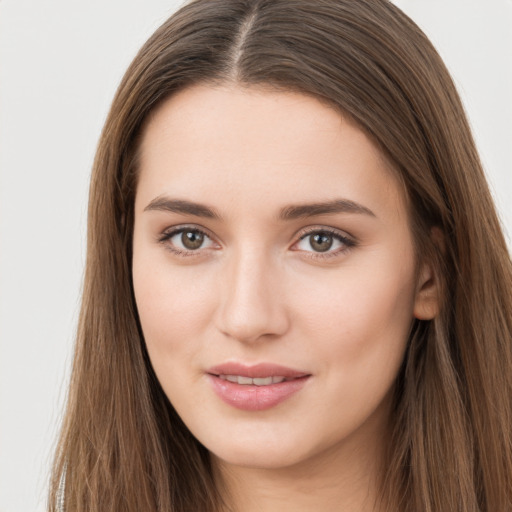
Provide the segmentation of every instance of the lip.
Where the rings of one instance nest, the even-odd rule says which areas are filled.
[[[234,362],[228,362],[208,369],[206,373],[214,391],[222,401],[238,409],[249,411],[259,411],[269,409],[285,401],[303,388],[311,375],[306,372],[301,371],[279,365],[268,363],[262,363],[254,365],[246,365]],[[235,375],[253,378],[263,378],[273,376],[286,377],[285,381],[264,386],[238,384],[221,379],[219,375]]]
[[[235,362],[227,362],[208,369],[206,373],[213,375],[238,375],[253,378],[263,378],[271,376],[282,376],[288,379],[295,379],[309,375],[308,373],[272,363],[261,363],[254,365],[247,365]]]

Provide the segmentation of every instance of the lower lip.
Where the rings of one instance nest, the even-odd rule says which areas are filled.
[[[243,385],[231,382],[210,374],[209,379],[217,395],[226,403],[238,409],[249,411],[259,411],[269,409],[283,402],[302,389],[309,377],[310,376],[306,376],[265,386],[247,385]]]

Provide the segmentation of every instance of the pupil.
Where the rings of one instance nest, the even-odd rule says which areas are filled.
[[[319,233],[311,236],[310,242],[313,249],[318,252],[324,252],[330,249],[333,243],[333,238],[331,235],[323,233]]]
[[[194,250],[199,248],[202,244],[205,236],[201,233],[192,231],[183,232],[181,237],[183,245],[188,249]]]

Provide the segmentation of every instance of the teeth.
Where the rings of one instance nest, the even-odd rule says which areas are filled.
[[[281,376],[271,376],[263,378],[252,378],[243,376],[231,375],[218,375],[222,380],[226,380],[230,382],[245,385],[267,386],[268,385],[282,382],[286,380],[286,378]]]
[[[268,377],[266,378],[255,378],[253,379],[253,383],[258,386],[263,386],[267,385],[272,384],[273,380],[273,378],[272,377]]]

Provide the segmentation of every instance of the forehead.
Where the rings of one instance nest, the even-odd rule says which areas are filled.
[[[394,172],[383,154],[364,132],[334,109],[309,96],[297,93],[228,86],[217,87],[198,85],[184,90],[166,100],[152,115],[144,129],[140,149],[140,174],[136,202],[148,202],[158,195],[184,196],[195,201],[227,201],[230,208],[278,208],[282,203],[327,200],[343,196],[358,202],[369,202],[376,211],[392,208],[395,212],[404,210],[404,195]]]

